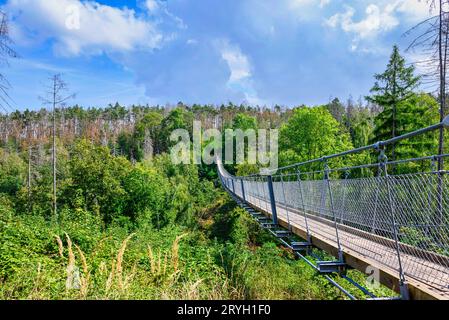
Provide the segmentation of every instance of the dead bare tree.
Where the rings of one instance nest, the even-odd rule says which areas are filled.
[[[0,11],[0,65],[8,65],[8,58],[17,58],[18,56],[16,52],[11,48],[12,42],[9,36],[9,32],[7,15],[4,12]],[[10,111],[14,111],[10,104],[12,100],[7,91],[11,87],[5,76],[0,72],[0,106],[7,114]]]
[[[429,6],[429,12],[434,15],[418,24],[407,32],[405,35],[418,34],[410,44],[408,51],[419,50],[425,58],[415,63],[424,71],[423,78],[423,84],[427,90],[432,91],[439,97],[439,102],[440,106],[439,111],[440,121],[442,121],[447,113],[447,69],[449,45],[449,0],[425,0]],[[444,129],[441,128],[439,134],[438,155],[444,154]],[[438,163],[438,170],[441,171],[444,167],[443,158],[439,156]]]
[[[56,108],[58,107],[62,108],[67,101],[75,97],[75,94],[67,94],[68,89],[68,85],[62,78],[62,74],[56,74],[49,78],[50,83],[47,87],[46,97],[40,97],[44,104],[52,106],[52,154],[53,178],[53,212],[56,219],[58,218],[57,209],[57,161],[56,138],[57,133],[56,130]]]

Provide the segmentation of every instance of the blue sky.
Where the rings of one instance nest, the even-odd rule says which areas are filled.
[[[75,0],[3,0],[0,4],[9,17],[11,37],[21,58],[10,62],[10,66],[1,70],[11,82],[12,107],[21,110],[26,108],[37,109],[42,106],[38,96],[42,96],[47,78],[54,73],[62,73],[77,97],[73,102],[86,106],[105,106],[116,101],[127,105],[135,103],[161,104],[182,102],[189,103],[247,103],[271,106],[277,104],[292,106],[303,104],[314,105],[327,103],[332,96],[346,99],[351,95],[356,99],[367,94],[373,83],[373,74],[384,71],[393,43],[405,49],[412,39],[403,36],[404,32],[421,20],[430,15],[424,1],[414,0],[147,0],[128,1],[120,0],[83,1]],[[419,59],[419,54],[411,52],[406,55],[410,62]]]

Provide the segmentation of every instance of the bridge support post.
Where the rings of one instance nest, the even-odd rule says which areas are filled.
[[[235,188],[234,179],[231,179],[232,190],[235,195]]]
[[[323,161],[324,161],[324,175],[325,183],[327,186],[327,191],[329,192],[330,206],[331,211],[333,216],[335,232],[336,232],[336,239],[338,247],[338,257],[340,262],[344,262],[344,257],[342,249],[339,235],[339,231],[337,218],[335,210],[334,203],[333,195],[330,183],[330,170],[327,161],[326,157]],[[323,189],[323,193],[324,195],[324,191]]]
[[[242,196],[243,199],[246,203],[246,197],[245,192],[244,183],[243,179],[240,179],[241,184]]]
[[[395,243],[398,262],[399,270],[399,282],[401,298],[404,300],[408,300],[410,299],[407,281],[406,281],[402,263],[401,258],[401,250],[399,241],[398,228],[395,215],[396,215],[396,211],[394,203],[390,182],[387,165],[388,163],[388,159],[385,153],[385,147],[381,145],[379,159],[381,168],[384,174],[384,178],[386,183],[388,198],[389,205],[391,213],[391,221],[393,234]]]
[[[308,221],[307,214],[304,201],[303,189],[302,184],[301,173],[297,168],[298,185],[299,183],[300,199],[302,208],[304,216],[306,229],[307,235],[307,240],[311,245],[311,236]]]
[[[350,172],[349,171],[345,171],[345,175],[343,189],[343,198],[342,205],[340,209],[340,223],[343,224],[344,222],[344,214],[346,205],[348,184],[348,180],[350,175]]]
[[[271,175],[269,176],[267,176],[267,180],[268,186],[269,196],[270,200],[271,208],[273,222],[276,226],[278,224],[278,220],[277,213],[276,203],[273,185],[273,180]]]
[[[288,207],[285,190],[285,186],[284,181],[282,174],[280,175],[281,183],[283,198],[283,204],[285,207],[286,212],[287,216],[287,218],[288,228],[291,233],[292,229],[290,218],[290,213]]]
[[[376,234],[376,222],[378,209],[379,199],[379,195],[381,186],[382,170],[383,170],[380,164],[379,165],[378,170],[378,174],[376,178],[376,188],[375,197],[374,210],[372,222],[371,231],[374,234]]]

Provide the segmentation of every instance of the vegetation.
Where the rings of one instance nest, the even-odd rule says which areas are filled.
[[[386,139],[438,122],[438,102],[430,95],[413,91],[416,80],[395,47],[387,73],[379,75],[368,105],[349,99],[346,105],[335,99],[325,106],[271,109],[230,104],[222,107],[179,104],[172,108],[141,106],[123,107],[117,103],[104,109],[75,107],[55,109],[57,169],[56,197],[53,193],[52,161],[52,115],[46,110],[17,112],[0,117],[0,299],[343,299],[342,293],[317,274],[303,262],[295,259],[292,253],[278,246],[271,237],[251,221],[245,212],[235,206],[219,187],[214,167],[202,165],[173,165],[167,153],[171,148],[170,134],[175,129],[183,128],[191,132],[193,120],[201,120],[204,130],[209,128],[258,129],[280,128],[280,160],[282,165],[308,160],[362,146],[379,139]],[[430,134],[397,145],[393,154],[403,157],[416,157],[436,152],[438,136]],[[365,162],[370,154],[362,154],[330,164],[341,166]],[[242,175],[257,172],[257,166],[244,164],[228,169]],[[349,284],[337,278],[342,286],[361,299],[365,296]],[[363,283],[364,275],[350,270],[350,276]],[[393,294],[382,287],[375,292],[384,296]],[[402,170],[420,170],[424,168],[408,167]],[[51,204],[57,198],[57,213]],[[391,80],[397,87],[390,93]]]
[[[26,166],[11,167],[17,156],[3,154],[0,207],[0,298],[5,299],[271,299],[342,299],[341,293],[286,251],[278,248],[270,237],[259,229],[242,210],[235,207],[226,196],[209,181],[200,179],[196,166],[171,166],[166,155],[157,156],[153,161],[134,165],[124,157],[113,157],[107,147],[97,146],[85,140],[79,140],[67,155],[60,181],[59,200],[60,214],[57,220],[51,214],[51,196],[44,180],[33,188],[31,204],[27,208],[27,192],[23,177]]]

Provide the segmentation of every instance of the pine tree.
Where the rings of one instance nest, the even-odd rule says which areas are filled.
[[[420,81],[420,77],[414,75],[415,67],[411,65],[407,67],[405,59],[400,55],[399,48],[395,45],[386,70],[384,73],[375,75],[376,82],[374,86],[371,90],[372,96],[366,98],[368,101],[376,104],[382,107],[383,111],[376,117],[376,128],[374,132],[374,138],[376,141],[383,140],[387,140],[395,137],[399,135],[398,130],[398,104],[413,96],[413,92],[419,85]],[[396,158],[395,147],[393,144],[390,157],[393,162]]]

